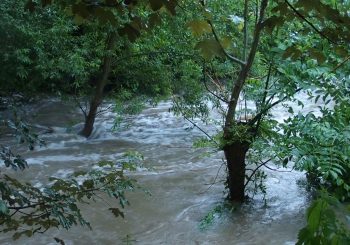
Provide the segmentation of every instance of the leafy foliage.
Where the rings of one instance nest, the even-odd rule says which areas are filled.
[[[99,162],[95,169],[86,172],[82,171],[74,173],[66,179],[52,177],[48,186],[40,188],[35,187],[29,183],[22,183],[14,178],[4,174],[1,176],[0,189],[1,196],[0,209],[0,223],[3,228],[1,232],[14,232],[13,238],[18,239],[21,235],[25,235],[29,237],[37,233],[42,233],[51,228],[58,227],[68,229],[75,225],[87,226],[91,229],[89,222],[82,215],[79,207],[79,203],[88,204],[102,199],[100,195],[105,194],[119,201],[119,207],[110,207],[109,209],[115,217],[120,217],[124,218],[124,214],[120,208],[124,208],[129,203],[125,196],[127,191],[132,191],[138,187],[135,180],[131,179],[124,175],[124,170],[129,170],[133,171],[141,164],[142,156],[136,153],[131,152],[125,154],[123,159],[118,163],[103,161]]]
[[[22,170],[26,168],[27,166],[27,162],[19,155],[15,155],[11,150],[9,147],[6,147],[2,145],[0,145],[1,149],[0,154],[1,159],[4,161],[5,167],[10,167],[15,170],[19,169]]]
[[[39,8],[34,14],[24,10],[24,0],[9,1],[5,0],[0,3],[1,12],[3,13],[0,18],[1,31],[6,34],[2,36],[1,59],[0,60],[2,66],[0,84],[3,93],[8,92],[31,94],[38,92],[58,92],[62,93],[70,91],[79,84],[88,80],[89,74],[93,74],[97,69],[99,65],[98,57],[101,56],[101,44],[96,40],[98,38],[91,32],[86,35],[81,35],[82,28],[76,25],[56,7],[46,8]]]
[[[234,212],[236,210],[237,206],[231,203],[229,203],[225,201],[225,202],[222,203],[217,205],[206,214],[205,217],[202,218],[199,225],[200,230],[204,231],[214,224],[217,220],[221,218],[222,215]]]
[[[348,157],[350,152],[349,149],[349,116],[348,105],[337,105],[332,112],[324,108],[324,115],[321,117],[317,117],[310,113],[305,116],[299,115],[293,119],[289,119],[289,123],[285,130],[287,134],[291,136],[289,143],[294,146],[292,151],[295,158],[296,168],[307,171],[310,180],[319,184],[326,188],[335,195],[340,200],[348,200],[350,196],[349,179],[348,175],[350,164]]]
[[[343,222],[340,222],[337,214],[334,210],[338,206],[340,206],[337,199],[328,195],[327,193],[323,193],[320,197],[311,204],[307,211],[307,224],[304,228],[299,231],[298,237],[298,241],[296,244],[300,245],[305,244],[305,245],[320,244],[348,244],[350,241],[350,233]],[[348,213],[348,211],[341,211]]]

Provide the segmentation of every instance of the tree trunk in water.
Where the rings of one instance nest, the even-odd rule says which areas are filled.
[[[79,134],[85,137],[89,137],[93,131],[95,119],[96,117],[98,108],[102,102],[103,98],[103,91],[105,86],[106,86],[111,69],[112,61],[113,57],[112,52],[114,48],[117,36],[118,35],[114,32],[108,36],[107,40],[106,49],[106,53],[103,62],[102,71],[96,85],[94,97],[90,103],[89,112],[85,117],[85,122],[84,127]]]
[[[229,191],[229,199],[232,201],[243,202],[245,197],[245,159],[247,151],[248,151],[255,134],[256,129],[251,128],[252,125],[245,123],[245,126],[249,127],[247,133],[250,134],[244,136],[246,140],[241,141],[242,137],[237,139],[231,132],[236,123],[241,123],[235,121],[235,116],[240,94],[245,84],[255,58],[258,48],[261,33],[264,27],[264,21],[265,11],[268,4],[268,0],[261,0],[258,22],[256,24],[252,41],[248,57],[247,57],[248,36],[247,32],[248,16],[248,0],[245,0],[244,20],[245,24],[244,37],[244,54],[245,64],[241,64],[241,69],[237,79],[232,88],[225,119],[223,139],[227,142],[231,142],[226,144],[223,148],[227,162],[228,173],[227,180]]]
[[[245,198],[245,158],[250,144],[247,142],[235,142],[225,146],[224,151],[227,162],[228,173],[227,178],[227,183],[229,191],[229,200],[237,202],[243,202]]]
[[[94,98],[93,101],[91,101],[89,109],[89,112],[85,118],[84,128],[82,130],[79,134],[85,137],[89,137],[93,131],[95,119],[96,118],[97,110],[102,101],[102,94],[100,97],[100,95],[96,93]]]

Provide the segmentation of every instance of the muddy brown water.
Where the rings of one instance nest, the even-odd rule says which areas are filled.
[[[58,100],[50,99],[27,108],[32,120],[39,128],[52,127],[53,133],[41,135],[47,144],[43,147],[37,147],[33,152],[20,148],[21,152],[31,166],[27,171],[15,173],[19,178],[39,186],[50,176],[64,177],[78,169],[87,169],[100,160],[116,160],[127,150],[136,150],[144,155],[146,168],[130,174],[143,187],[151,192],[151,197],[140,190],[126,195],[131,205],[125,208],[125,219],[115,218],[108,210],[109,206],[104,201],[81,206],[83,213],[91,223],[93,230],[81,227],[74,227],[68,231],[55,229],[50,230],[44,234],[12,241],[11,234],[1,234],[0,244],[57,244],[52,237],[57,237],[64,240],[66,244],[125,244],[128,239],[134,244],[295,244],[298,231],[305,223],[304,213],[308,203],[308,193],[297,183],[304,180],[304,173],[293,171],[285,173],[268,170],[266,204],[258,194],[249,202],[232,213],[226,212],[215,216],[213,223],[203,230],[199,228],[201,220],[224,200],[224,189],[222,181],[225,175],[223,167],[219,172],[223,155],[221,151],[209,157],[202,157],[208,149],[193,149],[192,144],[195,139],[204,135],[197,129],[190,130],[191,124],[169,112],[171,102],[163,102],[155,107],[149,107],[140,114],[127,119],[128,127],[118,132],[111,132],[115,113],[109,112],[99,117],[97,121],[97,128],[89,139],[78,136],[76,132],[81,125],[76,123],[82,120],[80,111]],[[274,112],[277,118],[286,117],[285,109],[281,108]],[[3,137],[2,143],[9,138]],[[107,200],[113,204],[114,200]]]

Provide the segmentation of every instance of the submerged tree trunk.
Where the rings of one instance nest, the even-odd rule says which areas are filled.
[[[224,151],[227,162],[227,167],[228,171],[227,178],[227,186],[229,190],[229,197],[228,195],[229,200],[237,202],[243,202],[245,197],[245,166],[246,168],[245,162],[246,154],[249,148],[249,142],[235,142],[224,147]]]
[[[98,108],[103,100],[103,91],[107,83],[109,75],[111,71],[112,60],[113,58],[112,52],[114,48],[117,36],[118,35],[114,32],[107,37],[106,52],[103,62],[102,70],[98,80],[97,81],[94,95],[90,103],[89,111],[85,118],[85,122],[84,127],[79,134],[85,137],[89,137],[93,131],[95,119],[97,114]]]

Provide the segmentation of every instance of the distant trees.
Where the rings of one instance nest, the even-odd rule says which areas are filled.
[[[167,13],[175,14],[176,3],[172,1],[152,1],[148,2],[130,1],[123,2],[113,1],[44,1],[40,2],[34,1],[17,0],[16,2],[10,1],[5,1],[0,4],[4,14],[2,18],[4,33],[4,42],[9,44],[2,47],[3,65],[10,69],[3,69],[1,84],[3,91],[48,92],[66,93],[91,97],[88,108],[84,108],[85,122],[84,126],[80,133],[86,137],[91,134],[98,109],[106,94],[106,84],[113,84],[107,89],[122,92],[126,89],[135,93],[137,87],[137,93],[155,94],[159,95],[166,90],[153,85],[148,88],[140,86],[141,80],[131,86],[130,82],[120,81],[126,73],[130,73],[130,67],[123,70],[118,67],[127,62],[133,62],[130,57],[134,56],[132,45],[142,34],[146,34],[157,25],[161,23],[161,16]],[[146,52],[141,50],[139,52],[148,57]],[[153,83],[165,84],[154,79]],[[153,88],[159,91],[149,91]],[[143,65],[148,66],[147,62]],[[111,80],[112,72],[114,75]]]

